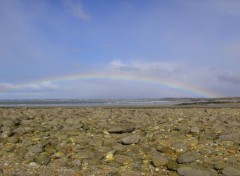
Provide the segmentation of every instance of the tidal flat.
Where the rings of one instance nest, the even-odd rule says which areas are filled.
[[[174,106],[172,107],[96,107],[55,107],[9,108],[0,108],[0,175],[35,176],[64,176],[68,175],[79,176],[157,176],[161,175],[172,176],[215,176],[219,175],[226,176],[240,176],[240,107],[184,107]]]

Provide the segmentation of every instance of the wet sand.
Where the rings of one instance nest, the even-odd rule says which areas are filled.
[[[188,176],[212,176],[216,175],[235,176],[240,176],[240,110],[239,106],[226,105],[210,106],[183,105],[185,106],[163,107],[121,107],[98,107],[78,108],[74,107],[30,108],[0,108],[0,175],[37,175],[45,176],[52,175],[79,175],[83,176],[102,175],[116,176],[165,175],[173,176],[177,175]]]

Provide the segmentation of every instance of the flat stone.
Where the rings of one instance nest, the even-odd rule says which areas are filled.
[[[222,141],[231,141],[235,142],[236,141],[240,141],[240,133],[232,133],[228,134],[224,134],[219,136],[219,139]]]
[[[23,127],[19,127],[14,130],[13,131],[14,134],[21,136],[26,133],[25,128]]]
[[[190,130],[191,133],[199,133],[200,131],[198,127],[192,127]]]
[[[19,142],[19,140],[20,142],[19,137],[15,136],[11,136],[13,137],[8,138],[8,142],[11,143],[13,143],[14,144]]]
[[[240,169],[238,169],[234,167],[229,166],[229,167],[224,168],[222,172],[224,176],[240,176]]]
[[[40,154],[42,155],[37,156],[35,160],[35,161],[37,164],[46,165],[51,161],[51,158],[48,156],[44,154]]]
[[[17,125],[16,121],[15,121],[11,119],[8,119],[2,122],[3,126],[8,127],[13,127]]]
[[[178,167],[179,169],[179,164],[177,162],[170,160],[167,164],[167,168],[170,170],[177,171]]]
[[[178,156],[177,162],[181,164],[186,163],[192,162],[196,160],[196,156],[191,152],[185,152],[187,153],[183,153],[179,158]]]
[[[179,142],[177,142],[173,144],[171,148],[176,151],[179,152],[181,152],[182,153],[187,151],[188,149],[185,143]]]
[[[152,158],[152,162],[155,167],[157,167],[167,165],[168,161],[169,160],[165,157],[158,154],[153,154]]]
[[[214,168],[217,170],[221,170],[227,167],[228,165],[228,163],[222,162],[217,162],[219,163],[215,163]]]
[[[10,131],[6,131],[2,132],[2,134],[0,136],[2,138],[7,138],[13,135],[14,134]]]
[[[119,163],[127,165],[128,164],[133,163],[133,159],[127,156],[121,155],[115,155],[115,161]]]
[[[181,167],[177,169],[177,173],[181,176],[210,176],[211,174],[206,170],[202,170],[189,167]]]
[[[44,151],[44,148],[42,146],[38,145],[32,145],[34,146],[30,146],[28,149],[29,152],[36,153],[40,153]]]
[[[121,139],[121,143],[125,145],[135,144],[139,143],[140,139],[140,136],[138,135],[130,135],[132,136],[128,136]]]
[[[116,125],[112,127],[110,127],[107,131],[110,133],[121,133],[119,134],[123,133],[127,133],[131,132],[135,129],[135,125],[133,124],[120,124]]]

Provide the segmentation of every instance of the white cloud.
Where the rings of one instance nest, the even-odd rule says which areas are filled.
[[[111,61],[110,66],[112,69],[121,70],[130,70],[147,71],[156,71],[156,70],[160,71],[169,72],[173,72],[179,70],[183,65],[177,62],[155,62],[139,61],[123,62],[122,60],[118,59],[116,60]]]
[[[68,0],[64,0],[63,3],[63,4],[68,12],[72,14],[75,17],[82,20],[86,21],[90,20],[90,17],[88,13],[86,13],[83,7],[82,3],[78,2],[80,1]]]
[[[219,80],[227,83],[236,84],[240,84],[240,76],[236,75],[224,74],[222,74],[218,76],[218,78]]]
[[[0,83],[0,92],[32,92],[40,92],[56,90],[58,89],[58,86],[50,82],[44,81],[46,82],[36,83],[19,84],[5,83]]]

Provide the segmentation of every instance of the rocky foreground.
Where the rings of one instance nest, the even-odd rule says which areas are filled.
[[[206,109],[202,108],[99,108],[0,108],[0,175],[35,175],[48,176],[52,175],[99,176],[139,176],[144,175],[149,176],[153,175],[186,176],[213,176],[217,175],[230,176],[240,176],[240,108],[210,108]]]

